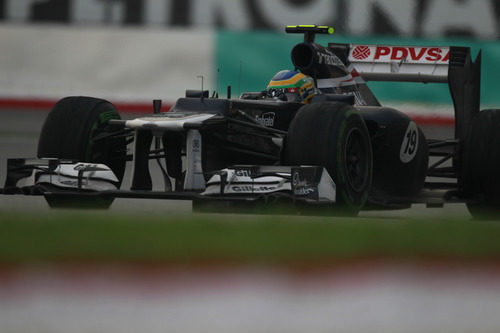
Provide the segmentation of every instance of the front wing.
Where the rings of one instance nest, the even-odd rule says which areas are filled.
[[[118,198],[193,200],[194,206],[210,212],[210,205],[214,202],[218,212],[223,207],[259,206],[264,207],[272,206],[278,202],[294,205],[331,206],[336,202],[336,186],[325,168],[314,166],[235,166],[212,173],[202,191],[139,191],[118,189],[118,181],[112,171],[105,165],[54,159],[8,159],[7,174],[4,188],[0,190],[0,194],[42,195],[49,199],[63,199],[77,202],[88,200]]]

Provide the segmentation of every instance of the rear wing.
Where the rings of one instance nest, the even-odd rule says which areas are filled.
[[[448,72],[452,49],[449,47],[431,47],[371,45],[354,45],[349,45],[348,62],[353,65],[356,70],[362,77],[366,81],[393,81],[416,82],[437,82],[444,83],[448,82]]]
[[[472,63],[470,47],[447,47],[426,46],[405,46],[383,45],[370,45],[329,43],[328,48],[348,65],[353,67],[360,76],[366,81],[420,82],[425,83],[450,83],[451,73],[476,63],[480,65],[481,53]]]

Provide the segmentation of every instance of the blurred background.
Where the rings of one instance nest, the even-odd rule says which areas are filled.
[[[482,47],[484,56],[482,102],[486,105],[498,104],[500,98],[497,93],[500,68],[494,62],[500,55],[499,39],[500,2],[493,0],[270,0],[16,0],[0,0],[0,46],[3,51],[0,56],[0,98],[12,98],[36,102],[55,100],[68,95],[88,95],[106,98],[129,108],[136,104],[149,103],[152,98],[160,98],[171,103],[183,95],[185,89],[202,87],[198,75],[204,75],[205,88],[225,93],[227,85],[232,85],[234,92],[259,91],[265,88],[270,78],[279,70],[292,67],[289,53],[292,46],[300,40],[300,36],[284,36],[284,26],[292,24],[321,24],[335,27],[336,35],[319,38],[319,42],[386,43],[405,45],[470,45],[475,53]],[[424,102],[448,105],[451,100],[446,86],[401,84],[389,87],[387,83],[372,84],[377,96],[383,101]]]
[[[116,200],[110,213],[50,212],[42,198],[0,197],[0,332],[426,332],[500,332],[500,311],[499,226],[472,222],[463,204],[435,212],[419,208],[396,213],[374,213],[362,219],[293,217],[276,220],[252,216],[192,216],[189,203]],[[125,119],[152,112],[152,99],[163,99],[165,110],[188,89],[200,89],[201,85],[224,96],[228,85],[232,86],[233,96],[245,91],[261,91],[277,71],[291,68],[290,50],[302,37],[283,33],[285,25],[314,24],[334,26],[334,36],[317,36],[318,43],[338,42],[372,44],[471,46],[474,54],[483,49],[482,86],[482,108],[500,106],[500,1],[494,0],[0,0],[0,181],[4,179],[6,157],[35,157],[39,132],[48,111],[58,99],[72,95],[87,95],[112,101]],[[446,138],[453,134],[453,109],[446,84],[369,83],[381,102],[404,110],[430,134]],[[219,245],[234,237],[235,244]]]

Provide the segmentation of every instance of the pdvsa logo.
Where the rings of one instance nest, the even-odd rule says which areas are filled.
[[[362,60],[366,59],[371,55],[371,51],[369,47],[367,46],[357,46],[353,51],[352,53],[352,57],[358,60]]]
[[[450,47],[423,47],[401,46],[374,46],[358,45],[353,47],[350,57],[351,61],[368,62],[394,62],[394,61],[410,63],[439,64],[448,64],[450,59]]]
[[[403,60],[410,62],[426,62],[445,63],[449,62],[450,54],[449,48],[429,47],[394,47],[378,46],[374,58],[375,61],[382,60],[398,61]]]

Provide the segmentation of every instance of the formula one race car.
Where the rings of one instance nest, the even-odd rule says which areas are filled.
[[[122,120],[114,106],[107,101],[88,97],[67,97],[58,102],[49,114],[42,129],[36,159],[9,159],[4,194],[44,195],[52,207],[80,206],[108,207],[115,198],[148,198],[193,200],[194,208],[201,211],[268,211],[281,204],[307,214],[327,213],[356,215],[361,209],[388,209],[407,208],[413,203],[425,203],[430,206],[441,206],[446,202],[466,202],[473,216],[499,212],[500,194],[500,110],[479,111],[481,54],[472,62],[470,49],[465,47],[439,47],[331,44],[323,46],[314,42],[316,34],[332,34],[332,27],[312,26],[287,26],[286,33],[304,33],[304,42],[292,48],[291,57],[295,70],[278,72],[264,92],[246,93],[232,100],[229,86],[227,99],[210,98],[208,90],[190,90],[167,112],[160,112],[162,102],[154,101],[154,115],[130,120]],[[447,140],[426,139],[420,128],[403,112],[380,105],[365,81],[399,81],[433,83],[448,83],[455,109],[455,136]],[[154,191],[149,166],[150,160],[157,160],[164,178],[164,191]],[[120,189],[127,160],[133,164],[131,187],[128,191]],[[30,184],[21,187],[21,180],[31,180]]]

